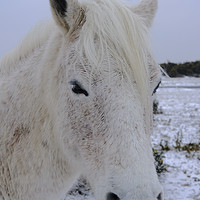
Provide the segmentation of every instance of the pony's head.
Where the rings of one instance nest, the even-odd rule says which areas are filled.
[[[157,6],[157,0],[142,0],[140,4],[132,7],[116,0],[90,0],[80,3],[76,0],[50,0],[52,11],[62,42],[55,44],[56,53],[52,53],[50,60],[48,64],[53,72],[52,80],[48,78],[49,82],[48,99],[54,117],[57,123],[56,127],[60,135],[59,137],[66,157],[70,158],[72,163],[76,163],[76,169],[88,179],[97,200],[114,200],[118,199],[125,200],[150,200],[163,199],[162,189],[158,180],[155,168],[150,138],[152,122],[152,94],[160,79],[160,69],[153,59],[151,53],[148,42],[148,32],[153,20]]]

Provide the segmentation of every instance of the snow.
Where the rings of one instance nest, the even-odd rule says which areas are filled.
[[[165,191],[165,200],[199,200],[200,198],[200,180],[199,167],[200,161],[197,160],[199,159],[191,158],[187,158],[185,152],[180,152],[170,151],[165,154],[165,157],[166,155],[165,162],[169,165],[167,169],[168,171],[169,172],[163,174],[160,179]]]
[[[181,151],[175,150],[176,142],[177,138],[183,144],[196,143],[200,143],[200,78],[187,78],[164,78],[161,86],[158,90],[156,99],[158,100],[160,109],[163,111],[163,114],[155,115],[154,118],[154,133],[152,137],[152,143],[154,147],[157,147],[161,140],[167,141],[171,150],[164,153],[165,157],[164,161],[167,166],[167,172],[161,175],[160,179],[165,191],[165,200],[200,200],[200,151],[189,153],[186,151]]]
[[[180,140],[181,144],[200,143],[200,78],[192,78],[186,77],[184,78],[164,78],[160,87],[157,92],[156,98],[159,103],[159,107],[163,113],[154,116],[154,132],[152,136],[152,144],[154,148],[159,148],[160,141],[167,141],[170,148],[170,150],[164,153],[164,162],[167,167],[167,172],[162,173],[160,176],[160,180],[163,186],[165,194],[165,200],[200,200],[200,151],[188,153],[187,151],[179,151],[174,148],[176,145],[176,140]],[[92,193],[86,185],[86,190],[82,187],[83,192],[74,192],[69,195],[67,195],[60,200],[94,200]]]

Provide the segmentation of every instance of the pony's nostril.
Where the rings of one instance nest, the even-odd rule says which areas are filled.
[[[112,193],[108,193],[107,196],[106,200],[120,200],[120,199],[116,194]]]
[[[157,198],[157,200],[163,200],[163,196],[162,193],[160,193]]]

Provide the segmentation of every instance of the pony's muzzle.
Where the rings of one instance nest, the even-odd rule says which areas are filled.
[[[110,193],[107,194],[107,196],[106,200],[120,200],[120,198],[115,194],[110,192]],[[157,198],[157,200],[163,200],[164,198],[163,197],[163,193],[160,193]]]
[[[110,193],[107,194],[107,196],[106,200],[120,200],[120,198],[115,194],[110,192]]]

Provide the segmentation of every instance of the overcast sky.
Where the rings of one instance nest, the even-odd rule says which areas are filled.
[[[151,32],[151,39],[154,53],[156,60],[160,63],[168,61],[177,62],[191,61],[200,60],[200,0],[159,0],[159,8]],[[47,19],[51,17],[49,5],[49,0],[16,0],[18,1],[8,0],[5,1],[1,0],[0,3],[0,58],[8,51],[13,48],[36,23],[43,19]],[[130,0],[133,2],[138,2],[138,0]]]

